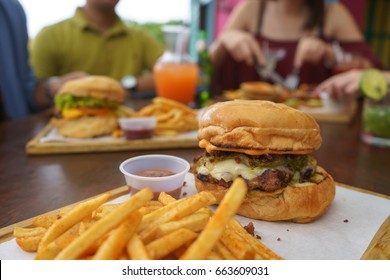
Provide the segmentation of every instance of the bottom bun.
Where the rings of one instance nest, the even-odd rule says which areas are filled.
[[[317,173],[321,174],[324,178],[321,182],[307,185],[297,186],[288,186],[273,192],[265,192],[257,190],[252,190],[248,192],[244,201],[240,207],[237,213],[242,216],[259,220],[274,221],[291,221],[297,223],[308,223],[318,218],[327,211],[335,196],[335,183],[332,177],[321,167],[317,167]],[[217,204],[221,201],[228,189],[229,188],[202,181],[195,177],[195,184],[198,191],[208,191],[215,195],[217,199]]]
[[[76,138],[90,138],[107,135],[111,134],[118,126],[117,118],[112,115],[108,116],[89,116],[83,117],[76,119],[61,119],[53,118],[50,123],[55,127],[62,136]]]

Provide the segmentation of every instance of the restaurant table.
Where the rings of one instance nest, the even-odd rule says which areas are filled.
[[[198,148],[188,148],[156,150],[67,154],[39,155],[28,155],[25,151],[25,144],[42,130],[47,124],[49,120],[49,114],[40,114],[21,120],[4,122],[0,123],[0,228],[7,226],[62,207],[119,187],[125,185],[125,180],[119,169],[120,163],[131,157],[144,154],[153,153],[175,155],[190,161],[196,155],[203,151]],[[320,122],[322,145],[314,154],[319,164],[327,170],[334,178],[336,182],[348,185],[384,195],[390,195],[390,149],[369,146],[360,140],[361,121],[360,111],[350,124],[345,124]]]

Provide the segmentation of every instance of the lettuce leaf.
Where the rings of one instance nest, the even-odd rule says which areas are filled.
[[[107,108],[107,107],[115,110],[118,106],[118,103],[111,101],[110,101],[99,99],[92,97],[76,97],[69,94],[70,95],[66,94],[68,95],[55,96],[54,101],[57,111],[60,111],[64,109],[85,107],[100,108]]]

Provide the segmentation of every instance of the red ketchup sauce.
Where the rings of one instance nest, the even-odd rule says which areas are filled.
[[[126,139],[140,139],[151,138],[153,134],[154,129],[141,129],[137,130],[124,130],[124,135]]]
[[[169,176],[177,174],[169,170],[161,169],[145,169],[135,172],[134,175],[146,177],[162,177]],[[180,197],[181,191],[182,186],[179,186],[179,187],[175,189],[170,191],[166,191],[166,193],[177,199]],[[157,192],[154,192],[154,199],[158,199],[159,194],[161,193]],[[131,186],[130,188],[130,192],[133,193],[137,191],[138,190],[132,190]]]

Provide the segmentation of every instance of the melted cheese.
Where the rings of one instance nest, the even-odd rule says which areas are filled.
[[[65,119],[75,119],[83,115],[83,113],[79,110],[75,108],[67,108],[62,110],[62,117]]]
[[[242,163],[238,163],[233,159],[228,159],[214,163],[209,162],[204,166],[200,166],[197,170],[199,174],[206,175],[210,175],[214,178],[218,180],[222,179],[227,182],[236,179],[239,175],[245,179],[250,180],[256,177],[261,175],[267,168],[253,168],[249,167]]]

